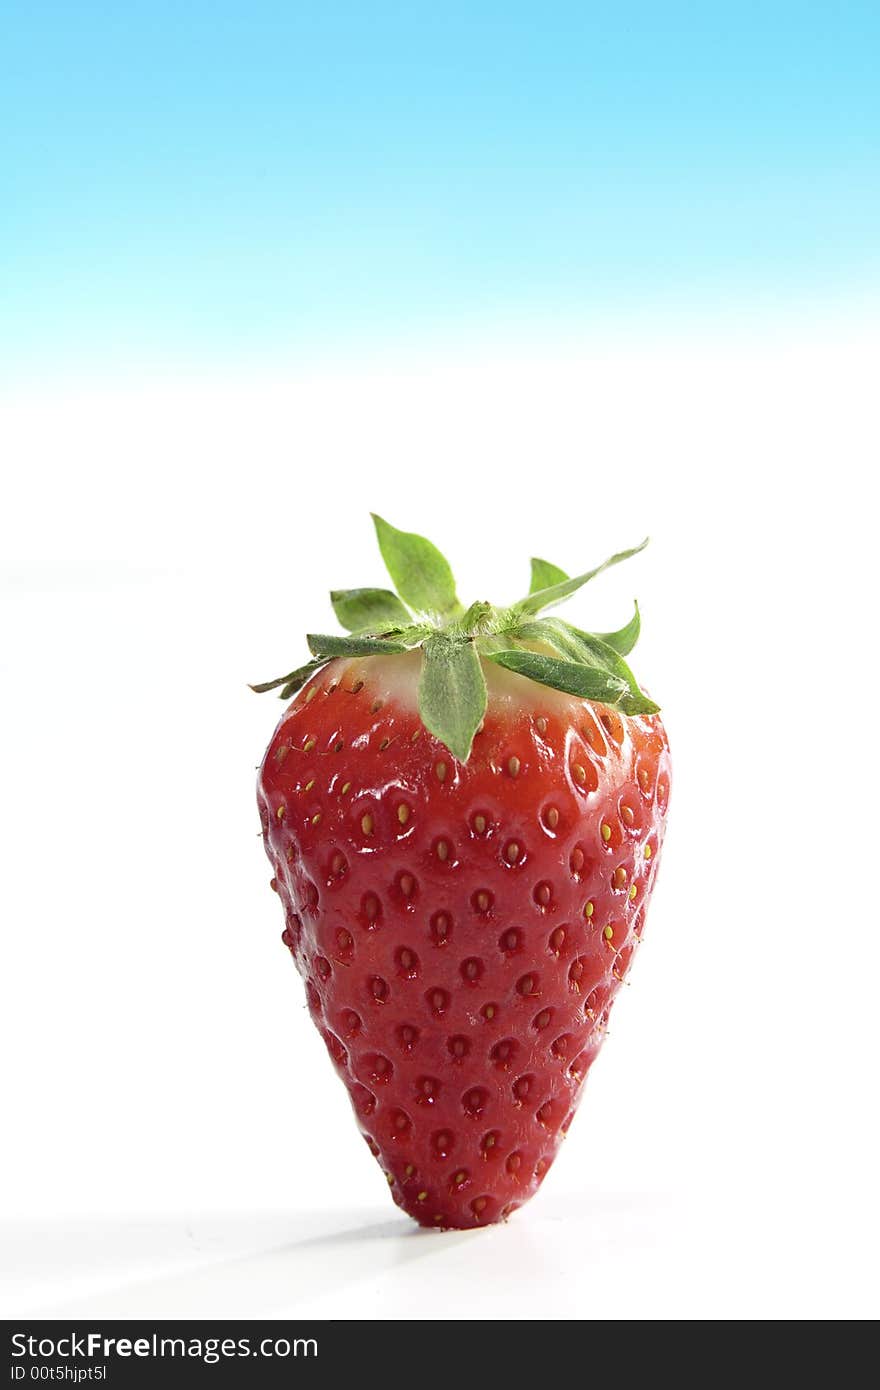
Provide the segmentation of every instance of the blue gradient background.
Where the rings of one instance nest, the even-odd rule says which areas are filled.
[[[284,3],[280,0],[46,4],[30,2],[4,6],[0,84],[3,176],[1,354],[5,365],[28,368],[146,361],[255,359],[413,336],[482,331],[538,322],[574,329],[612,316],[873,295],[880,281],[880,6],[875,3],[587,4]]]

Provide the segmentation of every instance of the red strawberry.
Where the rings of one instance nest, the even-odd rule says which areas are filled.
[[[668,743],[655,705],[642,694],[623,658],[638,637],[638,610],[626,629],[600,637],[536,615],[599,572],[570,580],[554,566],[534,560],[532,594],[507,610],[479,603],[464,613],[443,557],[423,539],[401,533],[376,518],[380,546],[400,593],[419,614],[417,622],[391,592],[367,589],[332,595],[338,617],[356,636],[309,638],[316,661],[278,682],[285,698],[300,690],[276,730],[260,770],[259,801],[263,833],[287,921],[283,936],[305,981],[309,1008],[350,1095],[361,1130],[385,1170],[394,1199],[422,1225],[468,1228],[505,1218],[537,1190],[572,1119],[587,1071],[601,1047],[610,1010],[641,936],[661,846],[669,791]]]

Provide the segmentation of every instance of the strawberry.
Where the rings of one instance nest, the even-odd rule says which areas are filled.
[[[305,982],[309,1010],[350,1096],[361,1132],[386,1174],[394,1200],[423,1226],[469,1228],[506,1218],[538,1189],[572,1120],[587,1073],[602,1045],[610,1011],[642,935],[664,832],[670,780],[668,744],[657,706],[641,691],[624,659],[638,638],[639,613],[618,633],[592,635],[543,613],[631,550],[574,579],[545,561],[533,560],[531,593],[508,608],[459,604],[448,563],[428,541],[375,520],[380,547],[397,590],[349,590],[331,595],[336,615],[350,636],[310,636],[311,663],[255,690],[277,689],[292,702],[279,722],[260,769],[258,796],[263,835],[285,916],[284,939]]]

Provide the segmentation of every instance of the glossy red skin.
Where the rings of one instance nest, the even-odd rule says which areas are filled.
[[[351,1098],[361,1131],[388,1178],[393,1199],[423,1226],[469,1228],[506,1218],[537,1190],[573,1117],[587,1073],[603,1042],[608,1015],[640,938],[662,844],[670,778],[668,742],[659,716],[632,718],[522,681],[523,700],[515,712],[491,705],[468,762],[463,766],[393,698],[377,707],[368,662],[329,665],[298,694],[275,730],[260,771],[258,797],[265,842],[287,921],[283,936],[306,983],[309,1009]],[[355,692],[354,674],[367,682]]]

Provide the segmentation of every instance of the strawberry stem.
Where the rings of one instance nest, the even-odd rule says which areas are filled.
[[[337,618],[348,634],[310,634],[306,640],[314,659],[284,676],[249,687],[258,694],[279,688],[281,699],[289,699],[318,670],[335,657],[393,656],[420,647],[424,656],[418,703],[423,724],[462,762],[468,759],[474,733],[485,713],[487,694],[480,657],[543,685],[618,708],[625,714],[653,714],[660,708],[645,696],[624,659],[634,647],[641,629],[638,604],[630,621],[615,633],[595,634],[578,628],[556,617],[540,617],[541,611],[561,603],[608,568],[638,554],[648,542],[613,555],[597,567],[571,578],[554,563],[533,558],[529,595],[503,609],[481,599],[465,610],[457,598],[453,572],[442,553],[426,538],[398,530],[374,514],[373,518],[380,550],[397,592],[376,588],[332,591],[331,600]]]

